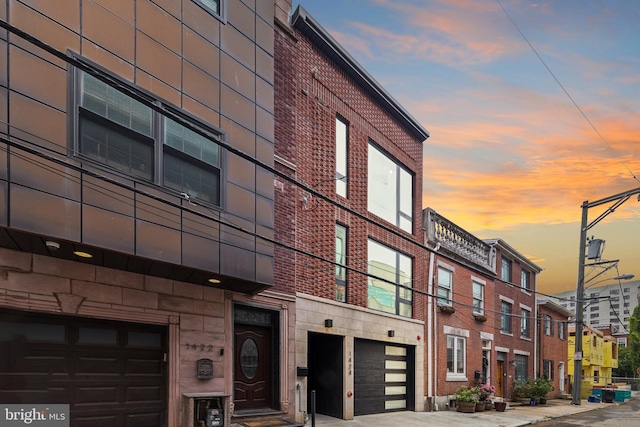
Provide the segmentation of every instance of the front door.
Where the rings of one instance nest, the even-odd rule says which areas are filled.
[[[502,360],[497,360],[496,384],[496,395],[500,397],[504,397],[504,391],[505,371],[504,366],[505,362]]]
[[[564,362],[560,362],[559,365],[559,376],[558,374],[559,381],[558,383],[559,387],[559,391],[562,395],[565,391],[565,369]]]
[[[234,401],[236,411],[248,410],[262,408],[269,408],[271,403],[271,327],[253,325],[235,324],[234,331]]]

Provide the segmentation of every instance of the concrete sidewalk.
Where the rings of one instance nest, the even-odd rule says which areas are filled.
[[[318,427],[387,427],[391,426],[402,427],[423,426],[438,427],[449,427],[461,425],[472,425],[476,427],[514,427],[532,424],[537,422],[603,408],[621,403],[592,403],[582,399],[581,405],[572,405],[571,400],[555,399],[548,401],[547,405],[509,407],[503,413],[493,410],[469,414],[458,412],[454,410],[434,412],[398,412],[358,416],[353,420],[346,421],[322,415],[316,415],[314,424]],[[306,426],[312,426],[310,418]]]

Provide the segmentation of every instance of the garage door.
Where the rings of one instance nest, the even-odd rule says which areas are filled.
[[[360,415],[414,409],[414,378],[413,347],[393,345],[381,342],[356,339],[354,345],[354,415]]]
[[[0,312],[0,402],[11,404],[70,404],[70,424],[74,427],[120,426],[131,427],[166,426],[166,399],[167,389],[165,369],[166,330],[162,327],[87,320],[75,318],[37,316],[28,314]]]

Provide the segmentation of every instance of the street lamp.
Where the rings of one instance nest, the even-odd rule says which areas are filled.
[[[583,308],[584,283],[585,255],[587,240],[587,231],[607,216],[624,203],[632,196],[640,193],[640,187],[632,190],[611,196],[592,202],[584,201],[582,205],[582,219],[580,233],[579,260],[577,288],[576,295],[576,319],[575,342],[574,365],[574,384],[572,396],[572,404],[577,405],[581,404],[580,396],[581,392],[582,368],[582,352]],[[603,205],[608,203],[612,203],[612,205],[591,222],[588,224],[588,211],[590,208]]]

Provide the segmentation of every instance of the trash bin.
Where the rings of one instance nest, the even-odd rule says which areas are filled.
[[[602,401],[606,403],[613,403],[615,399],[615,390],[608,390],[604,389],[606,390],[602,390]]]

